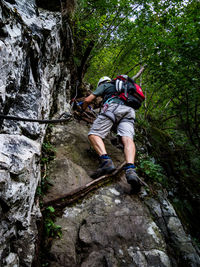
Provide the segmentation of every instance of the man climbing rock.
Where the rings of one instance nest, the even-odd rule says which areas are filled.
[[[103,175],[112,173],[115,169],[114,163],[110,157],[107,153],[103,139],[107,136],[111,129],[114,123],[117,128],[117,134],[121,139],[121,141],[124,147],[124,152],[126,163],[124,168],[126,176],[127,182],[131,185],[133,190],[136,192],[140,191],[141,185],[140,180],[136,173],[134,164],[136,151],[135,145],[133,140],[134,134],[134,128],[135,110],[131,107],[127,105],[125,101],[116,94],[116,83],[113,83],[109,77],[105,76],[99,80],[96,90],[85,99],[82,106],[82,110],[85,110],[90,103],[98,96],[103,96],[103,107],[100,113],[94,122],[88,134],[89,141],[99,156],[100,164],[99,168],[90,176],[93,178],[97,178]]]

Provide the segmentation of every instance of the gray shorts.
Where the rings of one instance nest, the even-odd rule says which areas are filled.
[[[121,136],[125,136],[129,137],[133,139],[135,133],[134,128],[135,110],[132,108],[125,105],[113,103],[110,103],[108,109],[106,110],[112,111],[114,114],[116,119],[117,129],[117,135]],[[113,124],[112,120],[107,117],[103,115],[99,114],[97,118],[94,122],[88,134],[88,135],[92,135],[93,134],[99,136],[104,139],[108,134],[112,128]]]

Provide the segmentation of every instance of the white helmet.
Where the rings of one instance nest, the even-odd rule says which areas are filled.
[[[98,86],[102,83],[104,82],[111,81],[111,79],[109,77],[105,76],[103,76],[103,78],[102,76],[98,82],[97,86]]]

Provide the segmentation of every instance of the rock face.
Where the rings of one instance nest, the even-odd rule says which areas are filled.
[[[61,217],[58,217],[55,223],[62,227],[62,237],[53,241],[48,258],[51,267],[60,266],[82,266],[80,267],[94,266],[98,267],[107,266],[167,267],[174,266],[199,266],[200,262],[199,254],[192,242],[190,237],[185,231],[173,207],[162,190],[158,190],[155,197],[143,188],[142,192],[137,195],[131,194],[131,190],[122,171],[116,178],[112,184],[100,188],[86,197],[79,203],[64,209]],[[56,198],[91,181],[91,178],[87,175],[97,167],[97,160],[92,156],[87,138],[88,126],[74,121],[67,125],[54,128],[52,132],[52,142],[56,149],[56,157],[50,166],[50,175],[53,186],[50,188],[49,193],[45,196],[44,201],[48,201]],[[122,152],[112,145],[109,139],[106,143],[108,152],[112,155],[113,160],[117,166],[123,161]]]
[[[132,197],[124,191],[122,186],[115,184],[101,189],[93,196],[73,208],[68,208],[64,210],[63,218],[58,219],[57,223],[63,226],[63,239],[60,247],[58,239],[54,244],[51,250],[60,266],[71,266],[81,266],[171,266],[170,258],[167,254],[166,244],[163,239],[160,230],[151,217],[146,207],[139,201],[137,197]],[[58,246],[63,249],[58,251]],[[53,262],[51,266],[55,266]],[[66,242],[66,239],[71,241]]]
[[[39,9],[34,0],[5,0],[0,1],[0,66],[1,70],[0,83],[0,113],[2,114],[35,119],[42,119],[49,118],[52,105],[58,114],[63,112],[67,107],[67,94],[70,95],[70,71],[66,66],[66,58],[63,52],[61,34],[61,12],[56,12]],[[37,123],[4,120],[0,119],[0,216],[0,266],[31,266],[35,252],[35,245],[37,238],[37,231],[36,222],[41,216],[39,207],[35,200],[36,189],[40,180],[40,161],[41,147],[46,131],[46,125]],[[66,32],[69,27],[66,23]],[[64,75],[65,79],[61,79]]]
[[[115,177],[114,182],[97,190],[75,205],[64,209],[61,216],[57,218],[55,223],[62,226],[62,238],[54,240],[47,256],[50,266],[80,266],[84,267],[121,266],[154,267],[183,266],[200,267],[199,253],[183,226],[171,204],[162,190],[151,194],[144,189],[140,195],[132,195],[123,173]],[[74,84],[71,80],[73,65],[68,68],[73,47],[72,33],[68,20],[69,15],[73,10],[74,0],[68,1],[0,0],[0,7],[0,114],[37,119],[46,119],[60,114],[69,107],[70,92],[75,91]],[[37,224],[41,218],[41,214],[35,191],[41,179],[40,166],[41,148],[47,128],[46,124],[7,120],[0,118],[0,266],[14,267],[23,266],[32,266],[35,257],[40,257],[35,253],[38,236]],[[52,185],[44,199],[47,202],[91,181],[89,173],[95,170],[98,165],[96,154],[91,149],[87,140],[88,125],[74,121],[64,126],[57,126],[52,129],[52,142],[56,148],[56,158],[51,164],[49,173]],[[115,164],[118,165],[123,161],[122,152],[112,145],[109,139],[106,144]],[[45,10],[39,7],[50,9]]]

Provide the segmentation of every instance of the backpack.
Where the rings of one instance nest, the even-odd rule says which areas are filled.
[[[111,83],[115,84],[115,87],[116,91],[115,96],[116,96],[124,101],[126,105],[131,107],[137,110],[138,109],[140,108],[142,103],[145,99],[145,97],[142,90],[140,86],[134,82],[135,81],[126,75],[120,75],[111,81]]]

